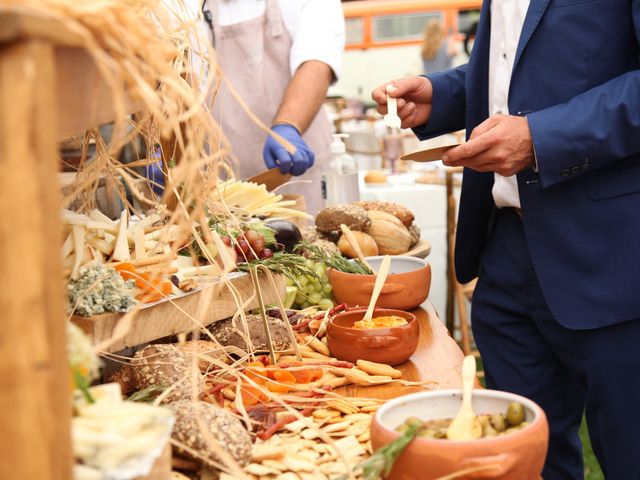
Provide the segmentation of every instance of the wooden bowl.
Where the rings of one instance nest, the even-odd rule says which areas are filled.
[[[397,365],[406,361],[417,350],[419,335],[419,325],[415,316],[408,312],[398,310],[375,308],[374,317],[395,315],[406,319],[408,323],[397,327],[370,329],[363,329],[353,328],[354,322],[362,319],[366,312],[366,308],[350,310],[339,314],[330,320],[327,327],[327,337],[329,350],[336,358],[354,363],[360,359],[391,365]]]
[[[548,423],[543,410],[531,400],[514,394],[492,390],[474,390],[472,404],[476,414],[505,412],[509,403],[518,402],[524,406],[526,419],[530,424],[520,430],[500,436],[468,441],[454,441],[439,439],[416,438],[406,449],[394,465],[388,480],[432,480],[464,470],[478,468],[478,470],[461,477],[465,479],[486,478],[497,478],[505,480],[539,479],[545,462],[548,444]],[[371,440],[373,448],[377,449],[396,439],[399,435],[394,429],[412,416],[426,420],[454,418],[461,405],[461,390],[443,390],[417,393],[399,397],[386,403],[375,414],[371,428]]]
[[[429,294],[431,281],[431,267],[427,261],[415,257],[405,256],[391,256],[390,271],[377,302],[377,307],[404,310],[410,310],[417,307],[427,299]],[[367,306],[370,300],[376,276],[346,273],[329,268],[328,277],[333,288],[332,292],[337,303],[345,303],[351,307],[362,306]],[[374,269],[378,269],[383,258],[382,256],[366,258]]]

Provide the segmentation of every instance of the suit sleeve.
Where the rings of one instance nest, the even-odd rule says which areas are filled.
[[[424,140],[460,130],[465,127],[466,99],[465,81],[467,68],[467,64],[447,71],[430,74],[425,76],[432,82],[433,91],[432,109],[429,120],[426,124],[412,129],[420,140]]]
[[[628,72],[577,96],[565,103],[544,109],[527,115],[538,166],[538,174],[542,187],[546,188],[595,170],[601,169],[640,152],[640,70]]]

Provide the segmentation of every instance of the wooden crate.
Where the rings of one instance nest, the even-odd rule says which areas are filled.
[[[125,337],[106,347],[106,351],[113,352],[183,332],[189,332],[234,315],[238,309],[230,288],[222,282],[217,282],[189,295],[177,298],[171,302],[167,301],[139,310],[133,319],[131,326]],[[86,333],[95,346],[113,337],[116,327],[125,314],[107,313],[91,317],[74,316],[71,320]],[[257,308],[259,304],[251,278],[247,273],[232,277],[230,281],[240,297],[242,303],[249,301],[245,310]],[[277,297],[284,298],[285,282],[283,276],[274,276],[278,291],[273,289],[269,281],[260,276],[261,288],[265,304],[275,304]],[[210,294],[209,308],[204,312],[200,312],[200,301],[206,301]]]

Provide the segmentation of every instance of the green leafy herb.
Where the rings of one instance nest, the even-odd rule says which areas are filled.
[[[250,272],[255,266],[262,265],[269,269],[272,273],[282,274],[294,282],[297,282],[297,278],[303,276],[309,276],[313,278],[319,278],[314,269],[308,265],[305,258],[300,255],[283,252],[276,252],[271,258],[252,260],[248,262],[238,263],[237,267],[239,271]]]
[[[135,392],[126,399],[130,401],[150,403],[168,387],[161,385],[154,385],[146,388]]]
[[[341,254],[329,253],[325,251],[321,248],[308,242],[303,242],[294,248],[296,252],[305,252],[306,256],[314,261],[324,263],[329,267],[344,272],[348,273],[369,275],[374,273],[369,268],[357,259],[349,260]]]
[[[354,467],[354,474],[361,475],[363,480],[379,480],[388,476],[393,466],[397,459],[417,435],[422,426],[418,423],[410,425],[402,434],[402,435],[392,442],[376,451],[368,458]],[[335,480],[347,480],[349,475],[344,475]]]
[[[96,403],[89,390],[90,384],[89,378],[81,373],[79,369],[73,368],[72,372],[75,385],[77,389],[81,392],[87,403],[91,404]]]

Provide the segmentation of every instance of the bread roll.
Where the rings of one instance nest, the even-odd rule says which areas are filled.
[[[235,346],[247,352],[248,348],[242,330],[242,323],[240,319],[235,320],[235,326],[232,319],[226,319],[212,324],[208,329],[220,344],[224,346]],[[264,329],[261,315],[247,315],[247,324],[249,336],[255,350],[259,352],[269,352],[268,341]],[[290,347],[290,338],[283,320],[271,317],[267,317],[270,332],[273,343],[276,350],[284,350]]]
[[[191,373],[193,354],[185,352],[173,344],[157,344],[148,346],[137,352],[132,361],[131,366],[133,370],[137,390],[155,386],[164,386],[171,389],[163,401],[167,403],[192,398],[193,394],[199,395],[203,383],[200,377],[196,380]]]
[[[352,230],[364,231],[370,224],[370,220],[366,211],[360,206],[341,204],[328,207],[320,211],[316,217],[316,227],[319,232],[326,233],[340,231],[340,225],[344,224]]]
[[[411,248],[417,244],[420,240],[421,234],[421,230],[419,226],[415,224],[412,224],[409,228],[409,232],[411,236],[411,243],[410,248]]]
[[[415,218],[413,213],[407,208],[399,204],[393,202],[375,201],[360,201],[353,204],[359,206],[368,211],[380,211],[391,214],[397,218],[407,227],[411,226]]]
[[[387,183],[387,176],[381,171],[374,170],[366,173],[364,179],[365,183],[374,184],[382,184]]]
[[[379,254],[378,246],[373,238],[369,235],[363,232],[353,231],[352,234],[364,256],[375,256]],[[338,247],[341,253],[349,258],[357,258],[357,253],[345,235],[340,237],[338,243]]]
[[[196,452],[198,456],[193,455],[188,451],[183,450],[178,447],[176,449],[180,455],[202,462],[202,458],[221,464],[223,462],[214,453],[211,447],[211,441],[215,441],[219,447],[228,453],[243,467],[251,461],[252,447],[250,435],[241,422],[229,412],[206,402],[185,400],[173,403],[168,406],[177,414],[172,436],[175,440]]]

